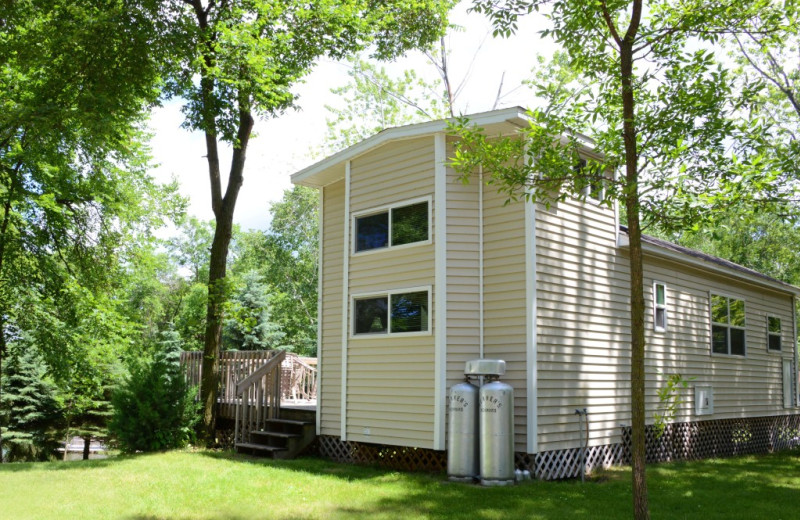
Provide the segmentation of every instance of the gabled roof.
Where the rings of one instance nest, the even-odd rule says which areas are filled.
[[[651,255],[673,260],[683,264],[701,268],[715,272],[724,276],[742,280],[771,289],[796,296],[800,296],[800,288],[727,260],[682,246],[651,236],[642,234],[642,241],[643,251]],[[623,240],[620,244],[623,248],[629,246],[628,240],[627,227],[620,225],[620,231],[625,234],[620,236]]]
[[[456,119],[445,119],[391,128],[386,129],[374,135],[301,170],[291,176],[291,183],[314,187],[321,187],[336,181],[344,177],[345,165],[346,161],[351,160],[366,152],[389,142],[425,136],[447,131],[448,125]],[[523,127],[527,127],[530,121],[526,109],[519,107],[510,108],[468,115],[471,123],[481,127],[489,134],[507,134]]]

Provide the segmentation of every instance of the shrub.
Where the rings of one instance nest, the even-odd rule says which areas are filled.
[[[118,441],[123,452],[154,451],[183,447],[194,440],[194,428],[198,418],[198,405],[195,401],[196,389],[187,386],[180,364],[180,341],[175,331],[162,332],[161,350],[150,360],[134,362],[130,369],[130,376],[115,391],[112,397],[113,415],[109,429]]]

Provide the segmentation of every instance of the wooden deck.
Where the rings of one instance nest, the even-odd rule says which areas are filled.
[[[220,387],[218,397],[218,418],[236,421],[236,409],[240,404],[250,408],[269,408],[266,398],[267,393],[263,392],[248,399],[236,394],[237,385],[248,378],[278,354],[279,351],[226,351],[221,353],[219,362],[220,368]],[[307,412],[316,412],[317,382],[316,358],[301,357],[292,353],[286,353],[280,367],[280,393],[279,408],[283,410],[301,410]],[[202,375],[202,351],[184,351],[181,355],[181,363],[185,370],[187,379],[190,385],[199,386]]]

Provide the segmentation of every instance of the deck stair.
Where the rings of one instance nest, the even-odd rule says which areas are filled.
[[[236,442],[236,448],[237,452],[269,457],[276,459],[291,459],[298,455],[316,439],[315,423],[311,421],[287,419],[267,419],[262,430],[250,431],[248,442]]]

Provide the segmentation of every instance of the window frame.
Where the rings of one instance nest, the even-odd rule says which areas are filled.
[[[766,327],[767,351],[773,353],[778,354],[782,354],[782,320],[779,316],[773,315],[766,315]],[[770,331],[770,319],[778,319],[779,332],[775,333]],[[770,341],[771,337],[778,337],[778,347],[780,348],[775,349],[771,348]]]
[[[653,329],[655,333],[667,333],[669,326],[669,313],[668,309],[669,307],[668,288],[667,284],[656,280],[653,280]],[[657,288],[659,285],[664,287],[664,304],[659,304],[657,296],[658,292]],[[663,308],[664,314],[664,326],[660,327],[658,320],[658,310]]]
[[[351,215],[350,230],[351,241],[350,254],[353,256],[360,256],[424,245],[428,245],[432,243],[432,217],[433,213],[432,208],[432,196],[426,196],[409,199],[352,213]],[[408,206],[412,206],[421,203],[427,203],[427,239],[400,245],[392,245],[392,210],[398,208]],[[385,247],[373,248],[360,251],[357,250],[358,239],[357,232],[357,219],[379,214],[387,212],[388,228],[387,244]]]
[[[742,359],[747,357],[747,302],[744,298],[726,293],[709,291],[708,296],[708,306],[709,330],[710,334],[709,343],[710,352],[712,356],[719,356],[734,357]],[[727,317],[728,323],[724,324],[719,322],[714,322],[713,311],[713,300],[714,296],[725,298],[727,301]],[[727,338],[727,352],[723,353],[714,351],[713,327],[716,326],[725,327],[728,329]],[[744,325],[740,326],[730,325],[730,304],[731,300],[741,301],[744,307]],[[739,330],[743,332],[743,340],[744,354],[735,354],[731,353],[731,329]]]
[[[432,335],[432,316],[433,312],[432,303],[432,285],[420,286],[379,291],[351,294],[350,301],[350,313],[349,324],[350,328],[348,336],[351,339],[375,338],[380,337],[401,337],[428,336]],[[426,330],[409,332],[391,332],[392,312],[392,303],[391,296],[399,294],[405,294],[426,291],[428,307]],[[355,310],[356,300],[375,298],[387,297],[387,323],[385,332],[356,333],[356,315]]]

